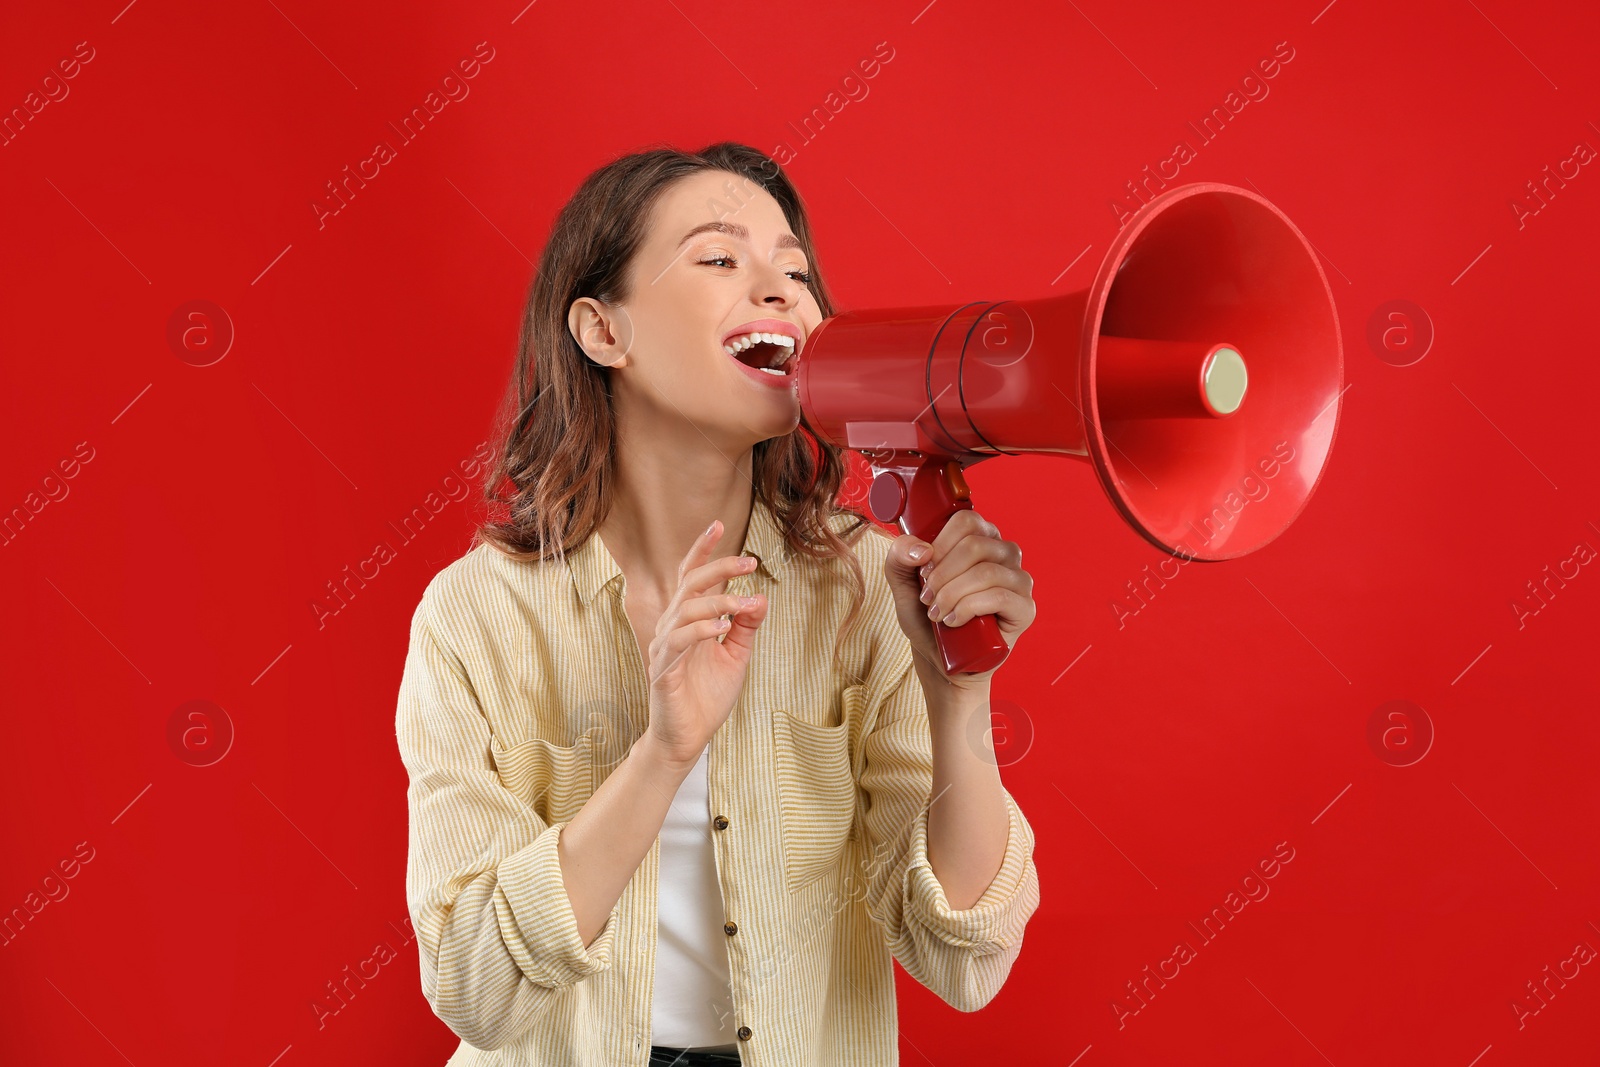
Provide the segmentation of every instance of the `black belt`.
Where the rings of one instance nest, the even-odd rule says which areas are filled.
[[[649,1063],[650,1067],[732,1067],[741,1063],[739,1051],[725,1052],[702,1049],[685,1049],[667,1046],[652,1045]]]

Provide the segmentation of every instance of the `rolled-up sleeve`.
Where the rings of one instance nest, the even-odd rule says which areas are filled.
[[[1033,860],[1034,834],[1010,792],[1003,791],[1008,814],[1007,844],[999,873],[969,909],[952,909],[927,857],[927,837],[933,779],[931,734],[925,698],[914,670],[908,666],[884,699],[863,742],[864,762],[858,778],[866,854],[865,884],[868,912],[882,927],[892,954],[913,977],[959,1011],[978,1011],[997,995],[1021,949],[1025,926],[1039,904],[1038,876]]]
[[[423,992],[435,1012],[464,1042],[483,1050],[499,1049],[531,1026],[559,991],[611,966],[620,900],[591,944],[584,946],[563,882],[556,846],[565,822],[546,823],[502,783],[491,755],[491,732],[460,656],[450,649],[436,622],[427,592],[414,615],[398,700],[396,730],[400,753],[408,775],[409,840],[406,882],[407,903],[418,938]]]

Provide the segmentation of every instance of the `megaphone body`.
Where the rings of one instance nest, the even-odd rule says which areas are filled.
[[[1282,212],[1256,193],[1214,182],[1172,188],[1141,207],[1119,231],[1090,288],[1040,299],[846,311],[822,321],[809,338],[796,368],[799,401],[813,431],[834,445],[862,452],[874,470],[869,505],[877,518],[931,543],[955,511],[973,506],[962,469],[994,456],[1033,453],[1071,456],[1089,463],[1119,514],[1145,538],[1171,555],[1208,562],[1234,558],[1268,544],[1299,516],[1320,478],[1332,445],[1343,387],[1340,331],[1330,289],[1314,250]],[[990,670],[1009,653],[993,614],[954,627],[933,624],[944,667],[949,674]],[[1255,498],[1248,484],[1264,476],[1279,479],[1272,493]]]

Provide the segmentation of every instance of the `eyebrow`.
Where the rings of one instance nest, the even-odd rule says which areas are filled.
[[[710,231],[724,233],[748,241],[750,237],[749,229],[740,223],[713,221],[698,225],[686,233],[679,243],[680,247],[697,234]],[[775,245],[780,249],[792,248],[803,250],[801,243],[794,235],[786,232],[778,237]]]

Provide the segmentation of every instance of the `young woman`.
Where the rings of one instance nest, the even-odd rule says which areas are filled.
[[[661,148],[622,157],[589,176],[554,222],[527,305],[502,442],[486,491],[497,509],[468,552],[429,582],[413,618],[397,713],[399,749],[410,778],[407,902],[419,939],[423,993],[462,1042],[449,1064],[758,1064],[768,1067],[897,1063],[896,1006],[892,960],[958,1010],[976,1011],[994,998],[1010,970],[1039,897],[1032,830],[1001,781],[987,730],[991,674],[944,676],[931,627],[995,612],[1010,645],[1036,616],[1019,549],[973,511],[956,515],[931,545],[891,534],[839,503],[844,457],[804,428],[793,377],[809,335],[832,310],[800,196],[774,161],[746,145],[722,143],[691,154]]]

